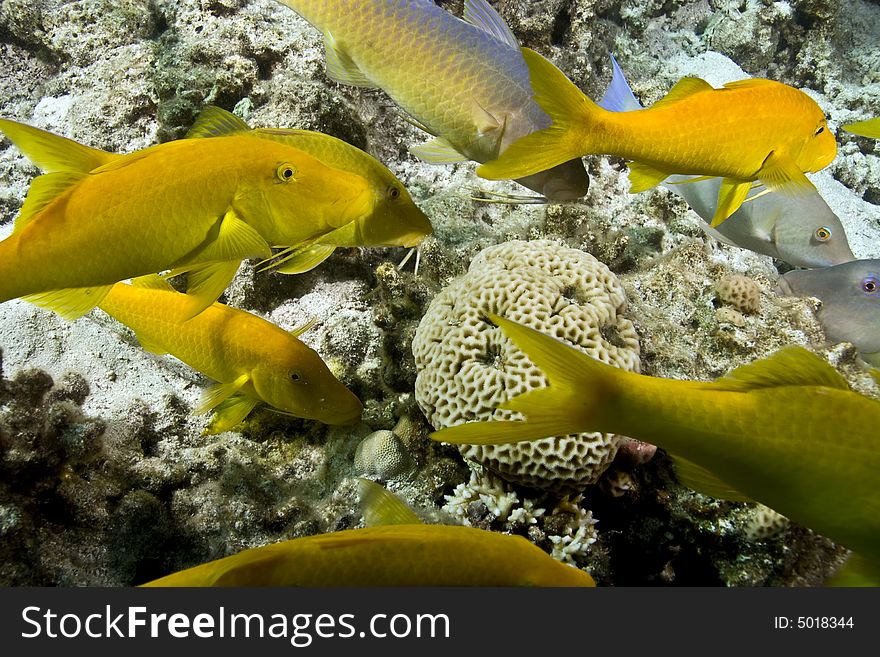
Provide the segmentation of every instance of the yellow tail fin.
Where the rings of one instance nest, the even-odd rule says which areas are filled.
[[[619,375],[621,371],[597,360],[551,337],[512,321],[490,314],[489,316],[547,377],[550,386],[525,393],[501,404],[499,408],[520,412],[526,416],[526,421],[475,422],[448,428],[431,434],[431,438],[438,441],[460,444],[503,444],[590,431],[606,431],[603,408],[612,390],[612,377]]]
[[[589,153],[589,148],[580,136],[588,134],[597,114],[604,111],[584,94],[555,66],[539,54],[527,48],[521,48],[529,69],[535,100],[554,122],[552,126],[521,138],[509,146],[497,159],[478,167],[477,174],[485,179],[518,179],[553,167]]]

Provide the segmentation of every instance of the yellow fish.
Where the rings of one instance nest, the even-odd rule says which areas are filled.
[[[880,117],[841,126],[842,129],[854,134],[874,138],[880,139]]]
[[[683,482],[689,485],[701,478],[698,489],[720,497],[753,498],[880,565],[880,402],[851,391],[843,378],[824,360],[800,347],[786,347],[769,358],[738,368],[715,382],[678,381],[641,375],[606,365],[555,339],[514,322],[493,315],[489,318],[541,369],[551,384],[504,402],[500,407],[523,413],[527,420],[469,423],[435,432],[431,437],[439,441],[470,444],[500,444],[589,431],[599,431],[624,435],[657,445],[679,458]]]
[[[136,278],[131,285],[116,283],[99,304],[101,309],[133,330],[141,345],[149,351],[159,354],[169,353],[219,383],[206,390],[194,414],[202,414],[216,408],[216,414],[205,433],[214,434],[228,430],[243,420],[256,405],[263,403],[280,412],[333,425],[348,425],[356,423],[362,415],[362,406],[357,397],[335,378],[318,354],[296,337],[310,326],[288,332],[257,316],[219,303],[214,303],[194,318],[187,320],[189,305],[187,295],[176,292],[158,275]]]
[[[367,524],[382,522],[386,524],[294,539],[252,549],[172,574],[144,584],[149,587],[236,586],[376,587],[399,586],[595,586],[592,576],[583,571],[558,561],[523,537],[463,526],[425,525],[399,500],[373,482],[360,480],[362,503]]]
[[[438,6],[433,0],[279,0],[321,31],[324,37],[328,76],[339,83],[382,89],[413,118],[412,122],[436,138],[409,150],[424,161],[440,164],[471,160],[483,163],[496,157],[519,138],[550,125],[550,119],[532,98],[529,75],[516,38],[487,0],[465,0],[462,20]],[[587,194],[589,178],[578,156],[570,161],[517,181],[552,201],[574,200]]]
[[[836,156],[836,143],[820,107],[806,94],[787,85],[762,78],[728,83],[719,90],[700,79],[690,77],[680,80],[663,99],[646,109],[627,112],[606,111],[583,94],[560,70],[536,52],[523,47],[537,101],[554,121],[551,127],[526,136],[509,147],[496,159],[477,168],[478,175],[491,179],[517,178],[550,168],[573,157],[590,154],[617,155],[630,161],[631,192],[645,191],[674,174],[694,175],[696,181],[711,177],[723,177],[712,225],[717,226],[743,204],[755,181],[760,181],[767,189],[793,195],[816,190],[803,172],[815,172],[827,166]]]
[[[141,275],[171,270],[172,275],[188,271],[192,316],[219,298],[244,258],[272,256],[271,247],[291,247],[281,270],[290,273],[313,267],[339,246],[415,246],[432,230],[429,222],[394,175],[371,156],[331,136],[306,131],[250,128],[237,117],[218,108],[206,108],[186,138],[154,146],[126,155],[104,152],[26,125],[0,118],[0,128],[45,174],[34,179],[11,236],[0,242],[0,301],[21,297],[53,309],[70,319],[83,314],[99,303],[115,282]]]

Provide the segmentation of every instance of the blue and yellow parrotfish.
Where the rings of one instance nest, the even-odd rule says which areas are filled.
[[[774,257],[799,267],[826,267],[854,260],[843,225],[818,192],[792,196],[770,192],[759,194],[742,205],[726,220],[715,228],[703,224],[706,233],[722,242]],[[710,222],[714,216],[722,181],[718,178],[692,182],[688,176],[670,176],[665,187],[682,197],[705,222]],[[613,79],[599,105],[608,111],[633,111],[643,109],[633,93],[618,64],[612,55]]]
[[[880,117],[841,126],[842,129],[851,133],[876,139],[880,139]]]
[[[717,90],[700,78],[687,77],[679,81],[665,97],[647,109],[629,112],[608,112],[584,95],[560,70],[536,52],[523,48],[537,102],[552,118],[553,126],[527,136],[508,147],[498,159],[478,167],[477,174],[488,179],[516,178],[541,171],[578,156],[590,154],[616,155],[628,159],[632,193],[651,188],[675,174],[723,178],[711,226],[717,226],[739,208],[757,180],[767,189],[793,195],[814,192],[815,188],[803,172],[819,171],[835,158],[836,143],[821,109],[808,95],[787,85],[762,78],[732,82]]]
[[[160,276],[150,275],[133,280],[133,285],[116,283],[98,305],[102,310],[133,330],[144,349],[159,354],[169,353],[217,382],[204,393],[195,414],[216,412],[205,433],[214,434],[228,430],[238,424],[260,403],[282,413],[334,425],[348,425],[356,423],[362,415],[362,405],[358,398],[335,378],[318,354],[299,340],[298,336],[308,327],[288,332],[257,316],[216,302],[196,316],[187,320],[189,305],[187,295],[177,292]]]
[[[375,498],[365,504],[366,527],[294,539],[252,549],[178,572],[147,583],[147,587],[260,586],[354,587],[410,586],[595,586],[592,576],[583,571],[558,561],[521,536],[507,535],[471,527],[422,524],[418,517],[401,502],[372,482],[361,480],[362,497]]]
[[[391,172],[368,154],[327,135],[297,130],[251,129],[235,116],[216,107],[204,110],[186,138],[124,155],[108,153],[14,121],[0,119],[0,130],[45,173],[33,181],[11,236],[0,242],[0,301],[21,297],[51,308],[71,319],[95,307],[117,281],[157,272],[188,273],[192,316],[212,303],[223,292],[244,258],[272,256],[272,247],[287,247],[282,271],[301,271],[314,266],[339,246],[414,246],[432,231],[429,222]]]
[[[880,402],[851,391],[842,376],[824,360],[800,347],[787,347],[768,358],[738,368],[715,382],[678,381],[636,374],[603,363],[551,337],[507,319],[490,315],[492,321],[511,339],[546,376],[550,385],[515,397],[499,407],[523,413],[525,421],[473,422],[432,433],[433,440],[469,444],[500,444],[596,430],[624,435],[657,445],[677,457],[711,475],[711,490],[731,490],[761,503],[851,549],[878,565],[880,560]]]
[[[880,367],[880,259],[862,259],[823,269],[788,271],[777,282],[777,292],[785,296],[814,297],[822,301],[817,316],[822,325],[829,340],[850,342],[858,349],[861,357],[873,366]]]
[[[432,0],[279,0],[321,31],[324,37],[328,76],[343,84],[381,88],[414,119],[414,123],[437,138],[412,149],[413,154],[428,162],[447,163],[469,160],[484,162],[495,158],[520,137],[549,126],[551,120],[533,100],[528,72],[516,39],[497,12],[484,0],[466,0],[463,20],[438,7]],[[587,194],[589,179],[580,158],[575,156],[533,175],[521,177],[517,181],[551,201],[575,200]]]

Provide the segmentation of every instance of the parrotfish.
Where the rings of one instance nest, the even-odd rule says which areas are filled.
[[[685,483],[699,480],[702,491],[730,491],[763,504],[853,550],[877,564],[880,557],[880,402],[850,390],[842,376],[825,361],[802,347],[788,346],[769,357],[738,368],[715,382],[680,381],[642,375],[607,365],[560,341],[512,321],[491,315],[486,330],[502,330],[549,379],[549,386],[530,391],[502,403],[500,407],[524,414],[525,421],[473,422],[445,429],[430,435],[434,440],[470,444],[501,444],[588,431],[599,431],[624,435],[657,445],[691,466],[680,470],[689,473]]]
[[[335,378],[319,355],[297,337],[308,327],[288,332],[253,314],[218,303],[213,304],[193,318],[187,320],[189,305],[187,295],[177,292],[160,276],[150,275],[133,280],[133,285],[117,282],[100,302],[101,309],[131,329],[143,347],[156,354],[170,354],[217,382],[203,393],[201,402],[193,413],[200,414],[215,410],[215,414],[205,433],[216,434],[236,426],[259,404],[265,404],[276,411],[333,425],[355,424],[361,418],[362,406],[358,398]]]
[[[590,154],[617,155],[629,161],[629,176],[633,193],[652,188],[674,174],[723,178],[711,226],[717,226],[739,208],[758,180],[767,189],[795,195],[814,192],[815,188],[803,172],[815,172],[830,164],[836,153],[836,143],[821,109],[806,93],[787,85],[766,79],[751,79],[728,83],[718,90],[700,78],[688,77],[679,81],[665,97],[647,109],[623,113],[606,111],[583,94],[560,70],[536,52],[523,48],[537,102],[552,117],[551,127],[526,136],[508,147],[497,160],[479,166],[476,174],[489,179],[515,178],[532,174],[579,156]]]
[[[792,196],[771,192],[759,195],[740,206],[729,218],[715,228],[703,224],[706,233],[722,242],[774,257],[799,267],[825,267],[854,260],[843,225],[819,193],[815,192]],[[687,176],[670,176],[664,187],[681,196],[704,221],[710,222],[715,214],[721,183],[721,178],[690,182]],[[634,111],[643,109],[633,93],[618,64],[612,55],[613,79],[599,105],[608,111]]]
[[[862,358],[873,365],[880,367],[880,259],[862,259],[823,269],[788,271],[777,282],[777,293],[788,296],[815,297],[822,302],[817,315],[829,340],[850,342],[858,349]]]
[[[400,501],[383,490],[379,493],[368,490],[377,484],[366,482],[367,496],[381,498],[369,503],[381,505],[379,509],[365,509],[368,527],[293,539],[249,550],[175,573],[144,584],[149,587],[174,586],[306,586],[310,587],[413,586],[596,586],[592,577],[585,572],[556,560],[521,536],[507,535],[471,527],[421,524],[419,518]],[[365,485],[361,479],[362,498]]]
[[[271,247],[287,247],[282,271],[305,271],[327,257],[338,246],[415,246],[431,231],[430,223],[395,176],[371,156],[328,135],[295,130],[249,128],[242,120],[218,108],[207,108],[185,138],[124,155],[108,153],[15,121],[0,119],[0,129],[45,173],[33,181],[11,235],[0,243],[0,302],[22,296],[73,319],[91,309],[107,294],[114,283],[136,276],[167,271],[172,274],[188,272],[192,316],[219,298],[244,258],[273,256]]]
[[[854,134],[874,138],[880,138],[880,117],[841,126],[842,129]]]
[[[436,138],[410,150],[418,157],[431,163],[449,163],[467,160],[485,162],[496,157],[518,138],[550,125],[550,119],[533,100],[528,72],[516,39],[497,12],[484,0],[466,0],[463,20],[438,7],[432,0],[279,0],[321,31],[324,37],[328,77],[343,84],[382,88],[420,127]],[[561,161],[548,170],[517,180],[551,201],[573,200],[585,196],[590,180],[579,157]]]

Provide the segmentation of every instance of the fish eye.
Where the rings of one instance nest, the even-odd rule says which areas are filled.
[[[816,240],[820,242],[827,242],[832,236],[832,229],[827,226],[821,226],[817,228],[814,234]]]
[[[287,182],[294,181],[295,179],[296,170],[294,166],[288,163],[283,163],[277,168],[276,172],[277,178],[283,182]]]
[[[298,382],[302,380],[302,376],[300,372],[296,370],[289,372],[289,379],[294,382]]]
[[[814,135],[815,136],[817,136],[823,133],[825,128],[825,126],[820,126],[816,131]]]
[[[876,276],[872,275],[863,279],[861,286],[863,291],[868,294],[876,294],[880,288],[880,279]]]
[[[386,197],[390,200],[394,200],[398,199],[401,195],[401,190],[396,186],[392,185],[387,189],[386,193]]]

